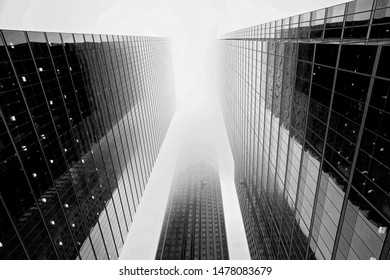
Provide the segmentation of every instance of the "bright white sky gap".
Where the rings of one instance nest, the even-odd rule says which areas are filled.
[[[220,173],[230,258],[235,259],[250,259],[233,180],[233,162],[225,128],[216,95],[216,78],[213,70],[215,55],[215,39],[218,34],[286,17],[345,2],[338,0],[222,0],[79,0],[0,0],[0,29],[7,29],[43,31],[164,36],[171,38],[172,52],[177,100],[177,108],[140,205],[121,254],[121,259],[154,259],[177,155],[179,147],[201,143],[214,147],[219,157]]]

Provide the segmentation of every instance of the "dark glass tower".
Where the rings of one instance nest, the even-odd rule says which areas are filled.
[[[221,62],[221,102],[235,163],[235,181],[251,255],[255,259],[389,259],[390,243],[389,225],[390,221],[390,56],[390,0],[359,0],[224,34],[220,40]]]
[[[207,148],[193,147],[181,153],[176,165],[175,176],[172,184],[156,256],[156,259],[185,260],[204,260],[217,259],[215,260],[229,259],[226,235],[222,198],[217,160],[215,154]]]
[[[164,38],[130,36],[50,33],[1,30],[0,38],[0,259],[117,259],[122,248],[172,116],[175,106],[169,42]]]

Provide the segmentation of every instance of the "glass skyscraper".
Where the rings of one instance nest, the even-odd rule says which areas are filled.
[[[175,173],[166,210],[159,242],[156,257],[156,259],[175,260],[218,260],[229,259],[221,191],[218,166],[216,155],[213,151],[208,148],[199,146],[189,148],[181,153],[177,162]]]
[[[334,6],[224,34],[219,40],[221,81],[220,86],[220,98],[235,164],[235,182],[252,259],[390,259],[390,152],[390,0],[360,0]]]
[[[168,39],[155,37],[53,33],[22,31],[0,30],[0,259],[117,259],[127,235],[175,109],[175,100],[169,43]]]

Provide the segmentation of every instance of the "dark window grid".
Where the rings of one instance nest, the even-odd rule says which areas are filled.
[[[348,138],[352,143],[356,143],[356,133],[358,133],[360,128],[359,128],[358,124],[357,124],[344,116],[342,116],[337,113],[333,111],[332,110],[331,120],[330,124],[332,129],[338,133],[343,134],[344,138]]]
[[[329,112],[329,108],[325,106],[321,103],[316,100],[317,98],[314,97],[314,92],[312,89],[312,95],[309,102],[309,112],[310,116],[315,117],[315,118],[317,121],[321,121],[321,123],[326,124],[328,118]],[[329,102],[330,104],[330,99]]]
[[[362,173],[356,173],[361,176],[356,175],[356,179],[360,177],[364,181],[361,187],[359,186],[360,182],[352,182],[353,186],[353,190],[364,198],[372,207],[374,209],[379,213],[380,217],[375,216],[371,222],[375,225],[379,227],[380,226],[387,225],[388,227],[389,221],[389,216],[386,211],[387,209],[386,205],[390,199],[388,194],[384,191],[372,181],[365,177],[359,174]],[[356,204],[356,200],[354,200],[353,203]]]
[[[43,257],[49,259],[53,259],[58,258],[58,256],[52,253],[56,251],[54,250],[47,246],[47,240],[37,240],[42,234],[44,231],[33,232],[33,225],[32,228],[24,229],[30,231],[29,235],[29,232],[24,232],[21,228],[20,233],[23,236],[25,236],[25,240],[26,248],[29,253],[31,258],[36,259],[42,257],[42,253],[43,253],[44,253]],[[35,220],[33,224],[37,224],[42,223],[42,222],[43,221]],[[42,252],[41,248],[46,248],[44,247],[48,247],[47,249]],[[37,229],[42,229],[43,225],[41,224],[40,228],[38,225]],[[50,248],[52,252],[49,252]]]
[[[366,143],[362,143],[361,147],[360,148],[365,151],[368,155],[368,156],[373,157],[380,162],[385,166],[390,167],[390,165],[387,156],[387,148],[390,142],[386,140],[379,135],[377,134],[372,134],[373,138],[369,139],[367,137],[369,130],[365,128],[362,141],[366,141]]]
[[[335,72],[333,67],[330,67],[326,65],[324,66],[318,64],[314,64],[312,82],[320,88],[318,89],[324,89],[331,90],[332,88]],[[328,77],[332,76],[332,78]]]
[[[317,157],[320,161],[320,157],[316,155],[319,153],[322,153],[324,146],[324,140],[311,130],[307,128],[306,133],[306,140],[304,146],[305,152],[306,150],[313,156],[317,156]]]
[[[346,190],[346,196],[344,199],[343,206],[343,210],[341,214],[340,221],[342,227],[342,222],[345,216],[345,211],[348,199],[350,187]],[[376,60],[374,64],[374,75],[378,64],[379,54],[381,48],[378,48],[377,54],[376,56]],[[363,131],[364,130],[360,130],[359,132],[359,136],[357,144],[357,147],[360,147],[361,138]],[[352,164],[352,169],[354,169],[356,164],[357,156],[357,152],[356,150]],[[365,107],[362,123],[364,123],[366,117],[368,105],[368,101]],[[336,244],[338,244],[341,232],[341,228],[337,233],[336,238]],[[371,79],[369,91],[368,95],[368,99],[369,99],[371,92],[373,83],[373,79]],[[349,178],[348,186],[352,185],[351,184],[351,181],[353,177],[353,173],[352,175],[350,179]],[[332,253],[333,258],[334,257],[336,253],[336,249],[334,249]],[[335,248],[337,247],[339,246],[335,246]]]
[[[386,177],[390,174],[390,168],[384,165],[380,161],[376,159],[372,156],[367,154],[362,150],[360,150],[358,158],[358,160],[356,168],[357,168],[362,171],[365,176],[370,178],[373,181],[378,181],[374,184],[378,185],[383,188],[386,193],[387,186],[386,188]]]
[[[329,123],[329,127],[333,130],[340,134],[341,134],[351,142],[355,144],[358,139],[358,134],[360,130],[360,125],[349,119],[349,118],[342,115],[332,110],[330,116]]]
[[[5,217],[9,218],[8,226],[4,220],[2,222],[2,231],[3,245],[7,251],[7,248],[12,242],[12,237],[10,238],[7,233],[8,228],[12,228],[14,231],[15,237],[21,244],[17,247],[21,246],[23,251],[25,254],[24,258],[30,259],[30,257],[23,242],[22,238],[17,228],[18,224],[15,220],[17,218],[15,214],[15,210],[22,214],[20,211],[19,205],[9,205],[7,206],[4,200],[4,191],[2,196],[0,194],[0,199],[2,206],[4,206],[2,213]],[[12,166],[13,162],[12,158],[13,158],[17,161],[14,149],[12,145],[11,138],[7,135],[7,131],[3,131],[6,132],[1,137],[4,141],[7,136],[9,143],[7,149],[12,150],[12,157],[4,158],[4,151],[5,150],[1,151],[2,157],[4,164],[2,168],[7,175],[7,171],[3,169],[5,169],[7,165]],[[21,202],[28,206],[31,202],[27,200],[33,200],[32,196],[28,199],[21,193],[19,193],[19,199],[23,197]],[[8,253],[4,250],[1,255],[6,254],[7,258],[13,258],[12,253]],[[2,126],[2,130],[6,130],[6,127]],[[10,181],[6,179],[6,182],[10,183]],[[4,176],[2,176],[2,179],[7,178]],[[15,251],[17,251],[16,248],[17,246],[15,244]],[[15,192],[19,192],[19,190],[14,190]],[[23,175],[18,178],[22,177],[23,179]]]
[[[73,65],[77,65],[76,62],[77,56],[73,62]],[[77,74],[76,72],[75,74]],[[72,67],[72,69],[73,69],[73,68]],[[76,69],[77,69],[77,68],[76,67]],[[82,77],[82,76],[81,75],[81,77]],[[72,77],[71,78],[72,80]],[[89,141],[88,140],[88,142],[89,142]]]
[[[372,95],[370,99],[370,108],[374,108],[378,110],[383,111],[390,113],[390,102],[386,99],[389,97],[390,99],[390,82],[382,79],[376,78],[374,84],[373,91]]]
[[[2,232],[1,236],[2,240],[2,244],[1,259],[29,259],[25,248],[22,242],[20,235],[18,235],[17,229],[10,217],[10,214],[3,204],[4,204],[4,201],[0,195],[0,213],[2,217],[1,225],[2,227]]]
[[[389,10],[389,8],[386,9],[376,10],[373,16],[372,17],[372,21],[370,27],[370,35],[369,39],[388,39],[390,34],[389,33],[389,16],[385,17],[386,13],[388,16],[390,8]]]
[[[365,126],[367,127],[368,131],[371,131],[381,137],[389,141],[390,139],[389,131],[388,126],[384,124],[387,123],[390,118],[390,114],[381,110],[378,110],[370,106],[368,110],[368,116],[366,120]]]
[[[27,182],[32,193],[33,193],[33,189],[31,184],[29,180],[28,181],[28,176],[26,171],[21,160],[21,157],[19,152],[11,136],[11,141],[22,169],[25,177],[26,177],[27,181]],[[55,248],[53,237],[51,235],[46,223],[44,223],[45,232],[47,232],[51,245],[52,243],[53,248],[52,248],[54,253],[57,259],[59,256],[56,249]],[[37,207],[39,219],[42,223],[45,219],[45,218],[42,211],[39,206]],[[33,199],[36,205],[38,206],[38,202],[37,198],[33,194]],[[6,127],[7,131],[9,135],[12,135],[7,126]],[[18,234],[24,236],[25,236],[19,229]],[[5,119],[3,114],[1,110],[2,118]],[[29,247],[29,246],[28,242],[25,246]],[[29,251],[28,248],[27,251]]]
[[[61,206],[61,208],[62,208],[62,207]],[[72,238],[73,240],[73,237]]]
[[[328,145],[326,145],[325,154],[324,153],[325,158],[341,175],[347,179],[350,177],[351,172],[352,160],[347,157],[344,156],[332,147]],[[353,151],[352,155],[354,153],[354,149]]]
[[[369,25],[372,20],[372,14],[370,13],[359,13],[361,14],[350,15],[345,17],[345,22],[344,24],[345,28],[343,28],[343,36],[342,36],[344,41],[346,40],[353,39],[351,40],[364,39],[369,38],[370,30],[370,25]],[[364,17],[360,20],[355,21],[355,16],[358,17]]]
[[[357,95],[356,98],[343,94],[346,93],[350,93],[350,91],[344,89],[343,93],[338,92],[340,91],[335,91],[336,97],[340,97],[337,99],[345,100],[345,101],[349,106],[348,110],[349,109],[353,109],[351,110],[356,111],[356,116],[354,119],[361,117],[361,116],[366,98],[365,92],[357,100],[358,96]],[[358,119],[353,121],[357,122],[360,122],[359,118]],[[339,111],[343,111],[337,107],[335,108]],[[361,92],[364,92],[364,88],[363,90],[362,88]],[[349,112],[350,113],[352,112],[347,111],[346,114]],[[341,114],[341,112],[338,113]]]
[[[309,109],[308,119],[307,123],[306,130],[310,130],[310,131],[315,133],[320,139],[324,140],[325,136],[326,128],[326,124],[325,124],[315,116],[312,115]]]
[[[387,157],[382,157],[382,159],[377,159],[380,158],[377,154],[373,154],[373,152],[366,154],[367,152],[365,148],[359,156],[359,159],[357,163],[357,166],[361,169],[365,169],[362,171],[367,171],[368,169],[369,164],[368,163],[375,159],[373,162],[376,166],[374,174],[379,175],[379,174],[384,175],[385,173],[383,169],[387,170],[388,169],[387,162],[388,161]],[[371,142],[366,145],[368,146],[372,146],[369,144],[376,144],[376,142]],[[380,150],[378,151],[380,151],[384,148],[380,148]],[[385,177],[380,178],[383,180]]]
[[[336,131],[331,128],[328,128],[328,134],[326,144],[347,160],[350,161],[352,156],[355,151],[356,147],[356,144],[352,142],[347,138],[346,138],[344,134]]]

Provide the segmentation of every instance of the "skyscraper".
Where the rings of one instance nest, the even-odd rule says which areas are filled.
[[[226,235],[222,198],[217,160],[216,155],[213,151],[205,147],[191,147],[181,153],[177,162],[175,173],[166,210],[156,256],[156,259],[186,260],[229,259]]]
[[[220,98],[235,164],[235,182],[252,259],[390,259],[390,236],[389,232],[390,212],[390,133],[389,129],[390,113],[389,101],[390,95],[390,0],[359,0],[330,7],[224,34],[219,42],[221,54],[221,79]]]
[[[174,111],[175,105],[169,43],[167,39],[154,37],[54,33],[2,30],[0,34],[0,242],[0,259],[117,259],[127,235]]]

